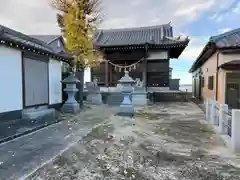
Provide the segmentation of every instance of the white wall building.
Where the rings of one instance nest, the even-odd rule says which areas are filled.
[[[0,33],[0,60],[1,64],[0,69],[0,74],[2,78],[0,92],[0,120],[4,120],[17,118],[21,118],[22,109],[25,109],[42,106],[57,107],[61,105],[62,101],[62,86],[61,82],[62,78],[61,61],[69,60],[72,58],[58,54],[41,41],[31,38],[24,34],[15,31],[3,26],[0,26],[0,30],[4,33]]]

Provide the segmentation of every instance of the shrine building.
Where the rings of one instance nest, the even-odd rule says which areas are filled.
[[[124,74],[125,70],[129,71],[130,76],[134,79],[139,78],[144,83],[145,87],[160,87],[169,88],[172,80],[171,73],[172,73],[172,69],[169,64],[171,58],[177,59],[189,43],[189,39],[179,36],[177,37],[173,36],[173,29],[170,23],[164,25],[144,27],[100,30],[96,37],[96,47],[101,51],[104,56],[103,61],[98,67],[91,69],[91,79],[97,78],[99,86],[114,87],[117,85],[118,81]]]

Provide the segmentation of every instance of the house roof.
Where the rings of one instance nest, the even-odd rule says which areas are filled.
[[[219,35],[210,37],[210,41],[214,43],[215,43],[218,48],[225,48],[236,47],[240,47],[240,28],[233,30]]]
[[[211,55],[215,53],[217,49],[225,49],[240,48],[240,28],[233,30],[219,35],[213,36],[210,37],[208,42],[205,46],[200,54],[193,64],[189,71],[190,73],[193,72],[207,60]]]
[[[38,39],[34,38],[22,33],[9,28],[2,25],[0,25],[0,44],[4,44],[10,46],[23,50],[23,49],[44,55],[51,56],[59,60],[68,60],[72,59],[71,57],[63,55],[60,54],[55,51],[47,44],[45,42]]]
[[[63,38],[62,37],[61,35],[29,35],[32,37],[43,41],[48,44],[49,44],[55,40],[59,38]]]
[[[173,33],[172,28],[170,24],[165,24],[163,25],[156,26],[140,27],[133,28],[113,29],[103,29],[99,31],[96,37],[96,46],[101,48],[102,47],[115,47],[120,46],[139,45],[143,45],[147,43],[149,44],[156,45],[165,45],[172,46],[176,45],[185,46],[188,44],[189,40],[185,40],[173,38]]]
[[[240,60],[234,60],[227,62],[223,64],[222,63],[220,67],[225,69],[232,68],[233,66],[233,68],[237,66],[238,68],[240,65]]]
[[[61,53],[65,55],[71,56],[71,55],[67,53],[65,46],[64,38],[60,35],[31,35],[31,37],[33,37],[42,41],[43,41],[55,51],[59,53],[63,51],[66,53]],[[57,40],[60,40],[62,42],[62,46],[59,46],[55,43],[53,43]]]

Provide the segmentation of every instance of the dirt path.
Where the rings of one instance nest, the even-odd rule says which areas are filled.
[[[225,179],[234,180],[240,179],[240,158],[232,154],[224,145],[222,141],[209,127],[205,122],[202,111],[195,105],[191,103],[167,103],[163,104],[136,108],[136,114],[135,119],[125,118],[113,115],[109,117],[104,125],[95,129],[81,140],[78,144],[65,152],[53,161],[32,175],[29,179],[40,180],[55,180],[59,179],[68,180],[119,180],[123,179],[130,180],[190,180],[221,180]]]

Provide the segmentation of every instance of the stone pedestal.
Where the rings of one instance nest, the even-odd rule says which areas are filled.
[[[87,82],[89,83],[86,83],[87,95],[87,101],[92,104],[100,104],[104,103],[102,101],[102,95],[100,89],[97,85],[95,82],[95,84],[91,82]]]
[[[132,94],[132,101],[133,105],[147,105],[148,101],[147,97],[147,93],[145,92],[135,92],[133,93]]]
[[[73,75],[75,74],[71,73],[67,78],[62,81],[63,84],[66,84],[67,87],[64,90],[64,92],[66,92],[68,96],[68,98],[66,102],[63,105],[61,109],[62,112],[75,114],[76,113],[80,112],[80,107],[79,103],[75,100],[75,95],[77,91],[78,93],[78,89],[76,88],[76,84],[81,82]]]
[[[97,93],[88,93],[87,97],[87,101],[92,104],[102,104],[103,103],[102,100],[102,96],[100,92],[95,92]]]
[[[125,75],[119,81],[119,82],[122,86],[122,93],[124,97],[124,98],[121,104],[120,105],[120,110],[118,114],[124,116],[130,116],[130,117],[134,116],[134,109],[131,99],[130,101],[130,96],[133,90],[132,83],[133,85],[135,81],[130,77],[128,71],[125,71]]]
[[[147,97],[147,93],[144,87],[140,87],[136,86],[135,88],[134,86],[134,92],[132,94],[132,101],[133,105],[147,105],[148,102]]]

